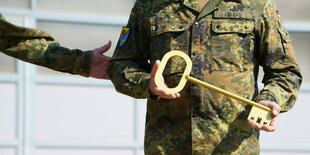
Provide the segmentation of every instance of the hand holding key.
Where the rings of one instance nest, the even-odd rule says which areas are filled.
[[[170,93],[164,89],[161,89],[156,86],[155,81],[155,75],[157,71],[160,64],[160,62],[158,59],[153,66],[151,73],[151,78],[149,84],[149,88],[152,94],[155,95],[159,96],[163,98],[170,99],[179,98],[180,96],[180,94],[178,93]],[[163,76],[159,77],[157,78],[159,78],[161,83],[162,83],[163,87],[167,87],[164,82]]]
[[[198,84],[205,87],[213,90],[242,102],[249,104],[253,106],[251,111],[248,117],[249,123],[254,127],[261,130],[270,131],[274,131],[278,121],[278,112],[273,114],[271,111],[272,110],[268,107],[275,107],[277,106],[272,106],[260,104],[239,96],[231,93],[227,91],[204,82],[189,76],[192,67],[192,63],[190,58],[184,52],[178,51],[171,51],[166,54],[163,58],[156,72],[155,77],[155,83],[158,88],[159,89],[171,94],[176,93],[180,91],[184,88],[185,85],[187,80]],[[185,70],[179,83],[179,85],[174,88],[168,88],[164,83],[162,77],[162,73],[166,64],[168,61],[172,56],[178,56],[182,57],[185,61],[187,66]],[[271,125],[271,128],[267,128],[270,127]]]
[[[281,107],[277,104],[275,102],[267,101],[261,101],[258,103],[266,106],[272,109],[273,118],[272,119],[269,125],[262,125],[252,120],[248,120],[248,122],[251,126],[255,128],[255,129],[262,130],[269,132],[271,132],[275,131],[279,121],[279,112],[281,111]]]

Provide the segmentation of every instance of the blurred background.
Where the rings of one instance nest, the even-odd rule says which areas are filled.
[[[0,53],[0,155],[104,155],[143,155],[143,142],[146,106],[145,100],[136,100],[116,92],[109,81],[85,78],[57,72],[44,68],[21,62]],[[126,25],[130,11],[135,0],[4,0],[0,0],[0,12],[5,16],[7,20],[18,25],[42,29],[50,33],[63,46],[71,48],[77,48],[85,50],[97,48],[112,40],[112,47],[106,55],[112,55],[122,27]],[[294,108],[289,112],[281,115],[278,130],[273,133],[261,132],[261,154],[267,155],[272,154],[286,155],[301,154],[310,154],[310,113],[309,109],[310,91],[310,0],[274,0],[278,7],[281,15],[285,22],[285,26],[292,36],[296,56],[301,68],[304,79],[299,98]]]

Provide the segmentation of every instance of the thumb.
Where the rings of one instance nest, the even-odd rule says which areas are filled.
[[[109,42],[100,48],[99,49],[98,53],[99,51],[99,54],[103,54],[104,53],[110,49],[112,43],[111,40]]]
[[[281,108],[277,103],[273,102],[267,102],[269,108],[270,107],[272,110],[272,112],[275,118],[277,115],[279,115],[279,114],[281,110]]]
[[[160,61],[158,60],[156,60],[155,64],[154,64],[151,72],[151,76],[154,77],[155,77],[155,75],[159,67],[160,63]]]
[[[278,116],[281,110],[281,107],[279,106],[275,103],[276,105],[272,108],[273,114],[274,116]]]

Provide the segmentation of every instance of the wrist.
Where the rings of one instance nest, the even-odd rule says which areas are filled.
[[[85,77],[89,77],[90,75],[92,63],[93,57],[93,51],[85,51],[87,52],[82,52],[81,57],[80,67],[79,70],[78,74]]]

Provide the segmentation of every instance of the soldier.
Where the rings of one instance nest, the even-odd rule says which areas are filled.
[[[147,107],[145,135],[145,154],[214,154],[218,153],[231,154],[259,154],[259,130],[274,131],[277,125],[279,112],[285,112],[292,108],[297,98],[302,79],[291,44],[291,38],[283,26],[282,22],[273,0],[175,0],[171,1],[163,0],[152,1],[146,0],[137,0],[132,10],[128,24],[122,31],[120,40],[108,67],[108,74],[118,92],[137,98],[147,98]],[[153,79],[160,61],[165,54],[172,50],[181,50],[192,58],[193,65],[191,76],[244,97],[248,98],[272,108],[274,117],[270,125],[261,125],[252,121],[246,121],[251,107],[223,95],[188,82],[185,88],[179,93],[168,93],[156,87]],[[170,88],[178,85],[179,80],[186,65],[182,58],[172,57],[167,64],[163,73],[164,81]],[[264,68],[263,89],[258,93],[257,81],[259,66]]]
[[[57,71],[65,72],[73,74],[78,74],[87,77],[91,76],[92,78],[109,79],[109,78],[106,72],[107,65],[110,57],[102,55],[104,53],[109,49],[111,45],[111,41],[102,47],[94,50],[82,51],[77,49],[71,50],[60,46],[58,42],[55,41],[53,37],[46,32],[42,30],[28,28],[22,27],[17,26],[6,21],[4,17],[0,13],[0,51],[6,54],[21,60],[38,65],[47,67]]]

